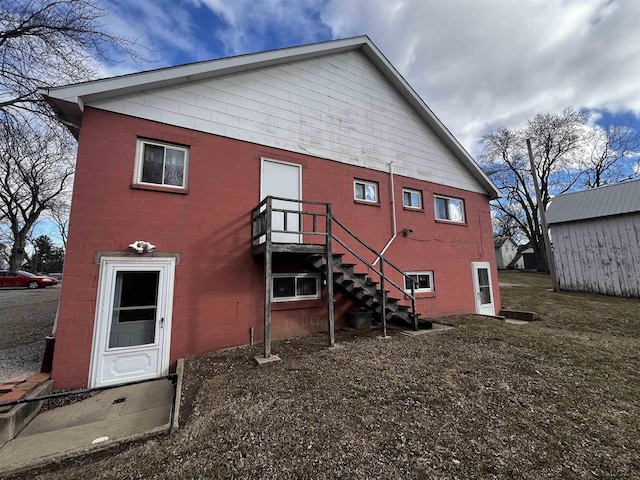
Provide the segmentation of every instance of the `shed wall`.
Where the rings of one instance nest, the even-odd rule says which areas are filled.
[[[629,215],[610,216],[589,220],[550,225],[553,241],[555,262],[561,289],[591,292],[609,295],[632,297],[640,297],[640,213]]]

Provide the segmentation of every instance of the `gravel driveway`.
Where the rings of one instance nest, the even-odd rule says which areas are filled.
[[[0,382],[10,378],[39,372],[45,347],[45,336],[51,332],[56,312],[60,294],[60,285],[43,289],[32,290],[24,289],[0,289]]]

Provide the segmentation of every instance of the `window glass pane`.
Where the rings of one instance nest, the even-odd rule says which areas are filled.
[[[460,222],[464,221],[463,208],[463,204],[462,200],[456,199],[449,199],[448,203],[449,207],[449,219],[452,221]]]
[[[273,297],[276,298],[295,297],[295,277],[273,277]]]
[[[489,281],[488,270],[485,268],[480,268],[476,271],[478,271],[478,281],[480,286],[487,286],[489,285]]]
[[[157,297],[157,291],[159,276],[159,272],[121,272],[117,272],[117,284],[120,283],[121,292],[118,307],[147,306],[156,305]]]
[[[144,308],[146,309],[125,310],[121,310],[117,312],[118,317],[117,322],[121,323],[125,322],[144,321],[155,321],[155,316],[156,308]]]
[[[157,309],[157,295],[159,280],[159,272],[141,271],[118,271],[116,275],[112,321],[109,336],[109,348],[115,348],[149,344],[155,342],[156,313]]]
[[[144,147],[142,177],[142,182],[149,183],[162,184],[162,177],[164,158],[164,147],[145,144]]]
[[[365,188],[364,184],[360,183],[355,183],[355,198],[357,199],[364,200],[365,198]]]
[[[491,300],[490,287],[488,286],[484,287],[480,287],[480,293],[481,297],[480,300],[481,304],[487,304],[491,303]]]
[[[377,200],[377,189],[375,185],[366,184],[365,187],[365,199],[368,201],[376,202]]]
[[[441,219],[448,219],[447,212],[447,199],[438,197],[435,198],[436,208],[436,218]]]
[[[418,275],[418,284],[417,288],[422,289],[429,289],[430,287],[430,276],[428,275]]]
[[[183,151],[167,148],[166,151],[165,164],[164,183],[168,185],[181,186],[183,185],[184,171],[184,153]]]
[[[407,207],[418,208],[422,208],[421,192],[417,191],[405,190],[403,192],[403,205]]]
[[[407,290],[411,290],[412,286],[410,285],[412,284],[411,279],[415,281],[414,282],[418,281],[417,280],[417,275],[407,275],[407,277],[405,277],[405,289]],[[414,284],[416,285],[416,289],[417,288],[417,284],[415,282]]]
[[[313,296],[317,294],[317,282],[315,277],[298,277],[297,280],[297,296]]]

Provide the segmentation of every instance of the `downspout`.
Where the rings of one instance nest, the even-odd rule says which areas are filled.
[[[395,198],[394,179],[393,164],[395,163],[393,160],[389,162],[390,178],[391,201],[391,205],[393,229],[393,235],[391,238],[382,250],[379,255],[374,261],[372,265],[375,266],[378,262],[381,255],[382,257],[397,236],[397,224],[396,217]]]

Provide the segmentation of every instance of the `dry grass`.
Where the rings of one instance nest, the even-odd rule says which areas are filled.
[[[60,286],[43,289],[32,290],[22,289],[0,289],[0,350],[11,348],[41,340],[44,342],[45,336],[51,333],[60,295]]]
[[[542,321],[519,327],[476,315],[444,318],[457,329],[412,338],[393,333],[389,341],[376,338],[377,332],[339,332],[338,339],[345,348],[331,351],[324,348],[325,336],[317,335],[275,344],[273,349],[284,361],[258,369],[250,358],[260,350],[245,348],[187,359],[185,379],[185,406],[181,429],[172,437],[160,437],[113,452],[69,462],[27,478],[52,479],[91,478],[129,479],[140,478],[315,478],[636,478],[640,477],[640,301],[547,291],[548,278],[536,275],[508,274],[502,280],[521,285],[502,289],[504,307],[535,310],[542,315]]]

